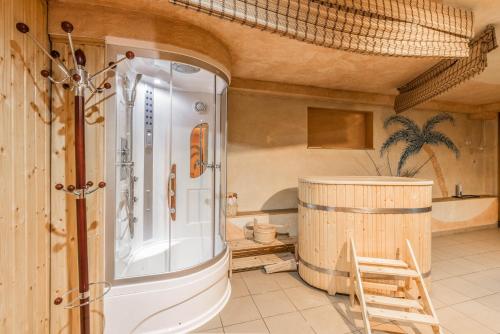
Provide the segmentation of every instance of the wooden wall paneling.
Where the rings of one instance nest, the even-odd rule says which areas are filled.
[[[77,263],[75,202],[73,198],[60,191],[52,191],[52,225],[51,270],[53,274],[51,278],[51,296],[52,300],[66,291],[78,286]],[[64,90],[60,87],[54,87],[52,107],[54,114],[54,122],[52,128],[52,184],[61,183],[66,185],[75,183],[74,160],[74,106],[73,93]],[[104,120],[105,122],[103,95],[95,95],[86,105],[86,147],[87,179],[95,184],[104,179]],[[103,216],[103,191],[98,191],[87,198],[89,265],[89,282],[104,281]],[[77,332],[79,327],[79,312],[77,308],[69,310],[51,303],[51,333],[70,333]],[[104,66],[105,50],[104,45],[90,44],[83,44],[76,40],[76,47],[82,48],[87,58],[87,67],[91,73]],[[99,333],[103,331],[103,323],[102,301],[91,304],[91,333]],[[71,62],[68,45],[59,39],[53,43],[53,49],[58,50],[66,62]],[[100,293],[101,289],[91,288],[92,297]]]
[[[39,74],[41,70],[50,68],[50,61],[37,47],[35,57],[35,70],[31,72],[35,82],[35,99],[34,104],[30,104],[31,111],[36,120],[35,134],[36,150],[36,172],[41,174],[41,177],[37,177],[36,190],[36,232],[35,237],[37,250],[44,250],[36,253],[36,261],[35,265],[37,278],[35,287],[36,299],[41,302],[36,304],[34,333],[45,333],[49,331],[50,299],[50,179],[50,137],[51,129],[50,90],[47,80]],[[35,6],[34,13],[41,13],[45,15],[36,15],[36,27],[47,26],[47,1],[33,1]],[[47,29],[37,29],[34,36],[40,41],[48,41]]]
[[[48,45],[47,30],[47,4],[45,0],[3,0],[0,5],[0,46],[0,123],[2,127],[0,134],[0,232],[2,239],[0,246],[0,315],[0,333],[49,333],[49,308],[48,304],[49,276],[49,244],[50,235],[48,227],[49,209],[49,162],[48,158],[50,137],[48,94],[48,83],[38,76],[40,69],[47,67],[47,60],[42,53],[37,50],[33,42],[15,30],[15,22],[22,21],[28,24],[32,33],[41,43]]]
[[[89,148],[88,154],[91,164],[87,168],[87,172],[88,180],[92,180],[96,184],[104,180],[105,160],[105,140],[104,136],[105,106],[104,102],[97,103],[105,96],[98,95],[89,100],[87,114],[88,129],[87,134],[87,144]],[[88,236],[89,248],[90,282],[104,281],[104,194],[104,190],[99,190],[88,198],[88,204],[89,230]],[[91,333],[102,333],[104,328],[104,314],[102,301],[92,304],[91,307]],[[105,66],[105,46],[98,47],[94,46],[87,49],[90,57],[89,67],[92,71],[96,71]],[[95,295],[100,295],[102,292],[102,286],[100,285],[95,288]]]
[[[76,261],[72,261],[72,257],[67,257],[68,253],[74,253],[75,227],[66,219],[75,213],[74,202],[69,196],[62,192],[52,190],[53,184],[60,183],[67,185],[75,180],[70,178],[71,169],[66,173],[66,161],[74,151],[69,140],[67,132],[71,125],[72,113],[68,112],[71,106],[70,101],[70,93],[65,91],[59,86],[53,86],[52,93],[52,110],[53,116],[51,141],[51,229],[52,233],[51,240],[51,282],[51,332],[71,332],[71,324],[78,321],[76,312],[72,310],[63,310],[61,306],[54,306],[53,301],[56,296],[61,294],[76,284],[76,276],[71,276],[67,269],[71,266],[76,266]],[[67,47],[53,42],[52,49],[59,51],[63,60],[67,60]],[[68,321],[65,317],[71,318]],[[77,296],[73,294],[71,298]]]
[[[25,149],[26,139],[26,133],[25,122],[27,118],[25,106],[25,74],[22,59],[25,55],[21,54],[22,51],[27,51],[25,37],[19,34],[14,31],[12,38],[11,48],[14,55],[11,70],[11,94],[12,98],[11,106],[13,109],[12,128],[12,168],[13,194],[12,198],[15,206],[13,219],[14,227],[14,257],[13,255],[14,275],[13,290],[15,294],[10,302],[14,305],[15,311],[14,326],[16,330],[22,329],[28,332],[31,328],[24,323],[27,318],[27,308],[23,306],[27,299],[27,293],[25,285],[28,279],[27,275],[26,232],[26,207],[27,203],[26,198],[28,184],[25,184],[26,153]],[[24,8],[25,4],[24,1],[14,1],[14,16],[15,20],[26,20],[28,8]],[[17,46],[19,53],[15,54]]]
[[[36,80],[30,78],[31,73],[23,70],[26,67],[34,70],[36,76],[38,74],[34,65],[34,57],[32,57],[35,46],[29,39],[24,38],[24,48],[25,52],[21,58],[21,64],[25,83],[23,102],[24,113],[19,113],[23,118],[24,138],[24,172],[18,174],[24,185],[24,198],[26,210],[23,221],[24,229],[23,241],[25,242],[24,249],[29,252],[30,245],[28,244],[30,241],[36,243],[34,236],[33,229],[29,227],[35,220],[36,202],[30,200],[30,194],[36,189],[35,184],[35,178],[30,177],[34,170],[35,144],[34,140],[36,136],[35,132],[34,115],[29,109],[34,97],[34,87]],[[26,293],[25,300],[33,300],[35,280],[33,280],[34,276],[34,255],[32,252],[31,256],[21,255],[24,259],[25,263],[24,272],[27,288],[23,289]],[[35,2],[24,3],[25,9],[25,16],[24,21],[36,23],[32,4]],[[27,303],[24,309],[26,313],[25,318],[32,317],[34,313],[34,308],[32,303]],[[29,321],[25,325],[26,331],[34,332],[33,322]],[[34,139],[26,138],[31,135],[35,134]],[[25,84],[31,80],[33,84]],[[31,55],[25,59],[24,55]],[[20,160],[16,158],[16,162]]]
[[[3,23],[0,27],[2,30],[2,45],[0,49],[1,54],[0,71],[1,96],[2,100],[0,106],[0,124],[4,131],[0,131],[0,149],[1,153],[0,174],[0,194],[7,194],[12,195],[13,191],[11,158],[12,159],[11,139],[12,135],[12,109],[10,106],[12,99],[10,93],[11,65],[12,61],[10,47],[10,42],[13,31],[9,28],[13,23],[12,16],[13,10],[12,5],[12,1],[1,1],[3,16]],[[3,237],[0,246],[0,264],[2,268],[9,268],[12,264],[10,256],[14,254],[13,247],[14,243],[13,236],[14,227],[13,218],[13,202],[2,198],[0,201],[0,232]],[[14,279],[13,267],[10,270],[0,270],[0,332],[5,333],[13,333],[13,306],[12,304],[14,292],[12,288],[12,283]]]

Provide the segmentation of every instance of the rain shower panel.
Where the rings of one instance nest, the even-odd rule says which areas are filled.
[[[152,228],[153,222],[153,210],[152,206],[153,200],[153,136],[153,124],[154,120],[153,115],[153,88],[147,85],[145,91],[144,114],[144,173],[143,177],[144,199],[143,232],[143,240],[148,240],[152,238],[153,234]]]

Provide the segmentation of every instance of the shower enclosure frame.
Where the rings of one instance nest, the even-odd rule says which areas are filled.
[[[115,278],[115,251],[116,197],[116,150],[117,146],[116,129],[116,98],[109,98],[106,104],[107,109],[105,126],[106,176],[107,183],[105,195],[105,216],[106,220],[105,229],[105,279],[114,286],[129,284],[159,281],[181,277],[198,272],[211,267],[227,255],[228,249],[225,239],[225,227],[222,234],[224,246],[218,255],[214,253],[211,259],[188,268],[176,271],[157,274],[119,278]],[[227,86],[221,96],[220,105],[227,109],[227,88],[230,82],[228,75],[214,65],[197,58],[175,52],[109,44],[106,45],[106,55],[107,61],[116,61],[117,54],[123,54],[128,50],[132,50],[136,57],[144,57],[188,64],[208,71],[224,80]],[[227,139],[227,120],[222,121],[222,110],[219,114],[215,113],[216,130],[224,134],[219,145],[225,149],[221,153],[221,161],[226,161]],[[219,183],[220,205],[225,207],[225,199],[226,189],[222,189],[222,184],[227,185],[227,173],[221,170]],[[215,213],[212,213],[212,226],[213,232],[212,236],[215,250],[215,236],[219,232],[216,228]],[[113,84],[109,95],[116,94],[116,88]],[[224,209],[220,213],[219,219],[223,219]],[[216,175],[214,170],[213,179],[215,183]],[[113,159],[113,163],[109,163],[109,159]],[[224,117],[228,116],[225,110]],[[213,145],[217,145],[216,139]],[[214,195],[214,206],[216,199]],[[215,187],[211,190],[216,191]]]

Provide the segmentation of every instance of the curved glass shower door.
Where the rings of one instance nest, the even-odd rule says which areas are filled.
[[[171,170],[175,170],[176,187],[175,198],[170,202],[175,202],[175,213],[171,213],[171,272],[192,267],[213,257],[213,244],[215,197],[215,148],[215,75],[198,67],[177,63],[172,63],[172,135],[171,154],[172,166]]]
[[[149,51],[137,51],[135,61],[118,66],[115,84],[115,121],[114,134],[109,142],[113,145],[115,154],[114,168],[110,168],[114,174],[113,200],[115,226],[107,229],[112,235],[112,245],[107,247],[108,253],[113,255],[112,263],[106,265],[109,277],[115,284],[134,277],[156,276],[198,267],[222,253],[225,249],[222,206],[225,195],[225,178],[220,171],[224,169],[225,147],[225,103],[226,82],[201,64],[189,65],[187,59],[173,61],[163,54]],[[118,51],[116,58],[121,56]]]

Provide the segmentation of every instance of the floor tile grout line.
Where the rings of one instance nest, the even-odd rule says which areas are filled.
[[[476,320],[471,318],[468,316],[465,317],[467,318],[477,323],[478,323],[487,328],[490,329],[488,326]],[[445,326],[441,324],[440,326],[442,327],[452,334],[454,334],[454,332],[453,332]],[[458,313],[465,314],[455,309],[452,309]],[[452,308],[452,306],[447,306],[450,308]],[[492,328],[492,332],[494,331]]]
[[[331,305],[337,312],[337,310],[334,305],[333,306],[330,299],[330,295],[328,295],[326,291],[322,290],[321,292],[327,296],[328,300],[328,304],[320,305],[312,307],[310,307],[302,309],[297,309],[304,319],[307,321],[307,320],[303,314],[302,311],[310,310],[312,309],[321,307],[327,305]],[[355,328],[356,331],[357,329],[355,323],[350,321],[346,314],[346,316],[339,312],[339,315]],[[305,286],[304,287],[318,289],[307,284],[307,281]],[[290,299],[288,295],[285,291],[285,295]],[[304,285],[299,286],[300,287]],[[335,295],[332,296],[335,297]],[[292,303],[293,305],[293,300]],[[314,327],[313,330],[314,332]]]
[[[463,274],[453,275],[449,277],[439,278],[441,279],[432,280],[433,283],[436,282],[436,283],[443,280],[451,278],[461,277],[482,272],[487,271],[498,269],[500,269],[500,266],[496,266],[494,267],[488,268],[481,270],[471,272]],[[431,278],[432,279],[432,275]]]
[[[309,322],[302,312],[303,310],[307,310],[308,309],[304,309],[302,310],[298,309],[298,312],[302,318],[308,325],[312,330],[315,333],[317,333],[315,329],[313,327]],[[316,307],[320,307],[322,306],[318,306]]]
[[[498,292],[494,292],[490,291],[491,293],[478,297],[471,297],[461,294],[463,296],[469,299],[467,299],[467,300],[455,303],[450,304],[446,304],[445,306],[438,308],[443,308],[445,307],[457,305],[468,301],[480,299],[486,297],[487,297],[500,293],[500,291]],[[460,292],[459,291],[452,288],[448,288],[456,292]],[[435,298],[441,301],[439,298],[430,296],[432,297],[430,298]],[[432,289],[432,284],[431,283],[431,287]],[[432,294],[432,290],[431,291],[431,296]],[[484,287],[483,289],[485,289]]]
[[[319,308],[324,306],[331,305],[337,311],[334,306],[330,303],[328,304],[322,305],[309,308],[306,308],[298,311],[306,322],[309,324],[309,322],[305,316],[302,312],[303,311],[311,310],[317,308]],[[352,325],[353,330],[352,330],[348,332],[342,333],[343,334],[355,333],[357,330],[357,328],[348,318],[344,317],[339,311],[339,315],[351,325]],[[317,333],[316,332],[312,326],[311,324],[310,326],[315,333]]]
[[[326,305],[333,305],[330,299],[328,304],[320,305],[301,309],[297,309],[290,297],[286,292],[286,290],[302,286],[307,288],[311,288],[306,284],[284,288],[273,276],[272,279],[277,286],[276,290],[265,291],[260,293],[251,293],[247,282],[242,275],[242,279],[250,297],[262,320],[266,319],[262,315],[255,301],[255,296],[277,291],[283,291],[286,297],[298,311],[302,318],[306,321],[303,311],[316,308]],[[485,263],[489,260],[494,263],[495,256],[500,252],[498,249],[490,249],[459,256],[455,256],[437,261],[433,264],[442,262],[443,263],[450,261],[476,262],[474,259],[470,259],[470,257],[477,256],[484,257]],[[485,272],[494,271],[500,267],[495,264],[491,265],[484,265],[483,262],[477,262],[485,268],[464,273],[457,274],[451,274],[443,270],[443,271],[450,276],[431,281],[437,283],[450,279],[458,278],[463,280],[469,284],[480,286],[476,282],[468,280],[466,276]],[[490,293],[481,296],[473,297],[463,295],[466,299],[462,301],[449,304],[445,303],[441,308],[447,308],[452,309],[464,315],[474,321],[490,329],[487,325],[482,323],[455,309],[456,305],[473,301],[480,302],[479,299],[492,296],[500,293],[499,291],[483,288]],[[488,244],[497,241],[487,238],[474,240],[464,243],[467,244],[480,243],[485,239]],[[345,314],[339,312],[339,315],[349,323],[352,324]],[[450,287],[451,290],[457,293],[461,293],[461,290]],[[269,318],[275,316],[292,313],[294,312],[288,312],[266,317]],[[485,307],[495,312],[498,312],[485,304],[480,303]],[[444,329],[453,334],[452,331],[443,326]],[[446,251],[443,246],[439,251]],[[355,327],[352,333],[356,333],[357,329]],[[264,322],[267,330],[269,330],[265,321]]]
[[[241,278],[243,281],[246,287],[249,294],[247,296],[243,296],[235,298],[235,299],[245,297],[250,297],[260,316],[260,319],[255,319],[258,320],[262,320],[267,329],[269,333],[271,332],[265,320],[265,318],[269,318],[274,316],[292,313],[297,312],[295,311],[291,312],[287,312],[267,317],[263,317],[253,297],[255,295],[260,295],[281,290],[282,290],[286,297],[288,298],[288,297],[284,290],[279,283],[277,283],[273,278],[273,280],[277,285],[280,288],[277,290],[265,291],[261,293],[257,294],[253,294],[250,290],[246,281],[243,276]],[[254,320],[249,320],[251,321],[247,321],[230,325],[231,326],[239,324],[248,323],[246,322],[256,321]],[[292,301],[292,305],[296,310],[296,308]]]
[[[283,287],[273,278],[273,281],[279,286],[281,290],[284,294],[288,301],[291,303],[295,310],[294,312],[288,312],[290,313],[299,312],[299,313],[306,322],[308,323],[307,321],[301,313],[297,306],[296,306],[286,292],[286,290],[294,288],[297,288],[295,287],[290,287],[286,289]],[[313,326],[310,326],[314,333],[316,333],[312,327]],[[264,322],[266,325],[267,328],[267,324],[264,319]],[[296,287],[300,287],[304,285],[300,285]],[[271,331],[268,328],[269,332]]]
[[[253,295],[250,295],[251,298],[260,316],[260,321],[261,319],[264,324],[269,334],[270,332],[271,334],[271,332],[265,321],[263,316],[262,315],[261,311],[259,309],[254,299],[253,300]]]
[[[482,325],[487,328],[492,330],[493,331],[497,331],[489,326],[489,325],[482,322],[471,317],[467,314],[454,308],[452,307],[454,306],[450,306],[453,310],[463,315],[467,318]],[[485,307],[497,313],[500,313],[500,312],[494,310],[490,308],[485,305],[481,304]],[[454,305],[459,305],[457,304],[456,304]]]
[[[270,318],[275,316],[293,313],[298,312],[303,319],[309,326],[314,333],[317,333],[314,329],[309,323],[298,307],[294,304],[292,299],[290,297],[286,292],[286,290],[303,287],[310,288],[314,288],[314,287],[307,285],[307,286],[302,284],[297,286],[286,288],[286,289],[279,284],[274,277],[272,279],[278,286],[290,303],[291,303],[295,310],[293,312],[289,312],[278,314],[272,316],[266,317],[261,316],[269,332],[270,332],[270,329],[269,329],[265,320],[266,318]],[[319,305],[321,306],[317,306],[303,309],[304,310],[312,309],[313,308],[324,306],[325,305]],[[267,291],[261,294],[278,291],[279,290],[275,290],[271,291]],[[251,295],[254,302],[256,304],[254,299],[253,298],[254,295],[260,295],[258,294],[249,294]],[[260,310],[257,311],[260,313]]]
[[[469,299],[473,300],[489,296],[496,294],[497,292],[492,291],[486,288],[482,287],[481,288],[488,291],[489,293],[482,296],[476,297],[470,297],[465,295],[458,290],[452,287],[447,287],[450,289],[460,294],[465,297],[469,298]],[[475,284],[471,282],[466,280],[468,283],[473,284]],[[458,277],[449,277],[452,278],[460,278]],[[438,280],[436,283],[439,282]],[[432,288],[432,285],[431,286]],[[432,292],[431,293],[432,295]]]

